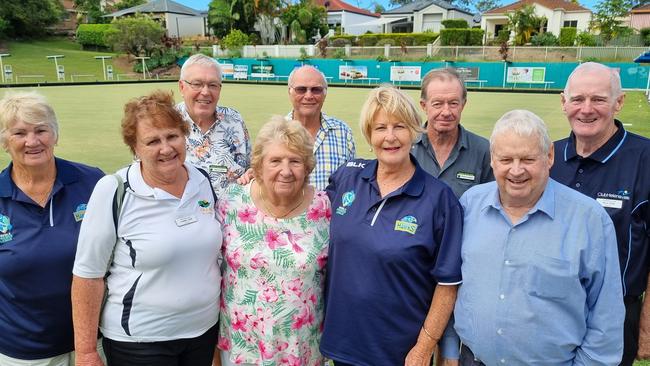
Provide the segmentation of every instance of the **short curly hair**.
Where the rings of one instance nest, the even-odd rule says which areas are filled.
[[[7,142],[6,140],[8,131],[16,122],[21,121],[27,124],[47,126],[52,132],[55,140],[58,140],[59,128],[57,118],[53,109],[44,96],[36,92],[9,92],[0,101],[0,146],[7,149]]]

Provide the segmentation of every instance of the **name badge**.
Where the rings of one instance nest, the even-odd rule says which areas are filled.
[[[623,201],[621,200],[614,199],[600,198],[596,198],[597,202],[601,204],[602,206],[606,208],[610,208],[621,209],[622,207]]]
[[[197,219],[194,215],[190,215],[188,216],[180,217],[175,220],[176,225],[179,227],[185,226],[196,222],[198,221]]]
[[[210,168],[210,172],[222,173],[226,173],[228,170],[226,166],[220,165],[210,165],[209,170]]]
[[[475,181],[475,175],[471,173],[465,172],[457,172],[456,178],[461,180],[474,181]]]

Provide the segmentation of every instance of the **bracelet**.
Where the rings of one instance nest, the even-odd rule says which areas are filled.
[[[430,339],[435,341],[435,339],[423,325],[422,328],[422,329],[424,332]]]

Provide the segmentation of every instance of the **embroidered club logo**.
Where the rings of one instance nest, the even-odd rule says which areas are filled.
[[[206,200],[200,200],[199,199],[198,204],[201,209],[201,212],[208,214],[209,214],[213,212],[213,207],[212,209],[210,201]]]
[[[336,213],[339,215],[345,215],[347,212],[347,207],[351,206],[351,205],[354,201],[356,197],[354,191],[350,191],[345,193],[342,195],[342,206],[340,206],[336,209]]]
[[[414,216],[408,215],[399,220],[396,220],[394,230],[397,231],[401,231],[406,232],[414,235],[418,227],[417,220]]]
[[[12,230],[13,226],[11,225],[9,217],[0,214],[0,244],[2,244],[10,241],[13,239],[13,235],[10,231]]]
[[[80,204],[78,205],[73,213],[73,215],[75,219],[76,222],[79,222],[83,220],[87,208],[87,204],[83,203],[85,204]]]

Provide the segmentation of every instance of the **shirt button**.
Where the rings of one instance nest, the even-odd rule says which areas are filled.
[[[500,363],[504,364],[505,363],[505,359],[501,359],[500,362]]]
[[[578,170],[578,173],[583,173],[584,170],[581,168]]]
[[[499,297],[502,301],[505,297],[505,295],[504,294],[500,294]]]
[[[503,331],[500,327],[497,331],[497,334],[501,335],[503,332]]]
[[[505,260],[504,263],[506,265],[510,265],[511,262],[509,260]]]
[[[579,182],[575,184],[575,187],[580,187],[581,186],[581,182],[580,184]]]

